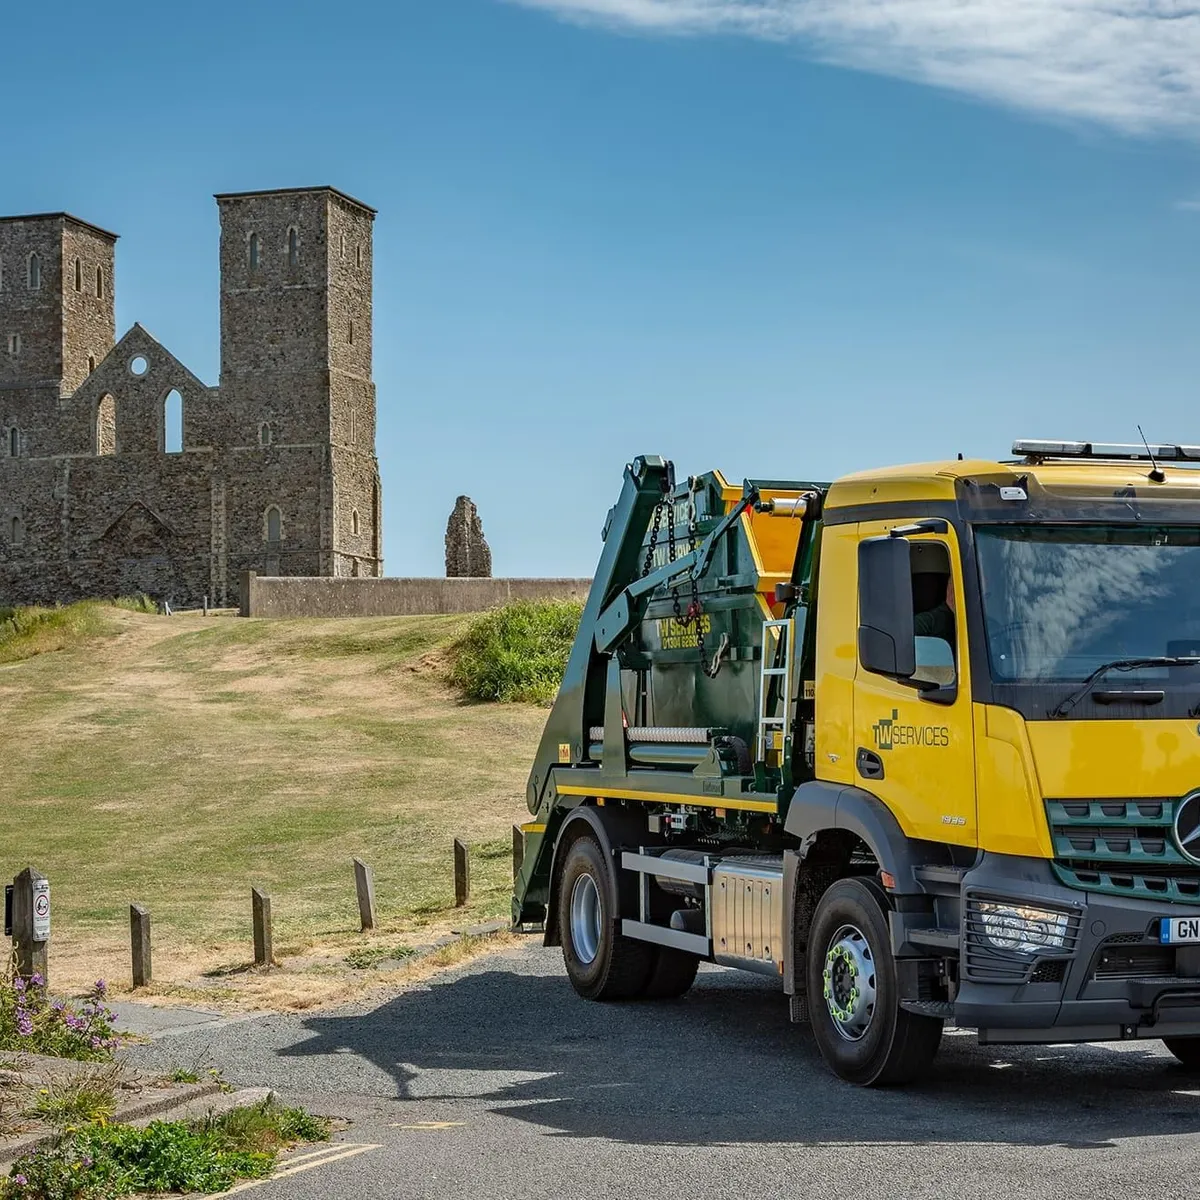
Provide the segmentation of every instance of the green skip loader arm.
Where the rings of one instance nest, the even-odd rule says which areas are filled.
[[[640,571],[643,543],[656,507],[674,491],[674,466],[658,456],[640,456],[626,467],[621,497],[610,512],[603,533],[604,546],[557,697],[549,715],[527,786],[526,800],[534,820],[524,826],[525,852],[514,886],[513,926],[544,921],[547,910],[554,843],[564,818],[582,800],[578,796],[559,796],[553,784],[556,770],[589,770],[592,764],[583,765],[590,727],[604,725],[607,761],[622,761],[625,754],[617,647],[637,628],[656,589],[702,575],[719,541],[758,499],[752,488],[695,550],[641,577]]]

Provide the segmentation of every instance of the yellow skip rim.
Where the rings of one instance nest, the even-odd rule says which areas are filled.
[[[734,799],[724,797],[712,798],[680,794],[605,788],[602,792],[592,788],[569,785],[557,786],[557,792],[562,795],[594,797],[598,799],[622,799],[647,802],[655,802],[768,813],[777,813],[777,804],[769,802]]]

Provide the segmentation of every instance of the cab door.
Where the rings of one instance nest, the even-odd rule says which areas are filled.
[[[947,522],[936,522],[937,532],[911,534],[902,538],[910,547],[910,580],[914,609],[931,602],[930,587],[939,587],[953,611],[949,623],[943,610],[917,623],[927,631],[932,624],[946,637],[937,647],[921,641],[916,643],[927,659],[937,658],[942,665],[939,671],[923,667],[918,671],[953,683],[924,691],[916,685],[864,667],[861,637],[854,683],[854,784],[881,799],[894,814],[905,833],[911,837],[973,846],[978,844],[972,715],[962,568],[955,530]],[[867,538],[886,538],[894,527],[914,525],[920,518],[911,521],[863,522],[859,527],[860,544]],[[939,565],[946,573],[939,581],[917,576],[937,576]],[[953,654],[953,667],[945,652],[947,643]],[[946,575],[952,591],[945,596]]]

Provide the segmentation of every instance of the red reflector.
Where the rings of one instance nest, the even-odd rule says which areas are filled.
[[[883,886],[887,889],[894,890],[896,886],[896,879],[890,872],[884,871],[880,871],[880,878]]]

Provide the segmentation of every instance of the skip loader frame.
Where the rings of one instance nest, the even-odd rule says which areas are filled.
[[[1200,699],[1200,616],[1154,583],[1200,567],[1200,449],[1179,446],[1101,447],[1086,443],[1018,443],[1016,462],[959,461],[868,472],[831,483],[753,480],[734,488],[717,472],[677,481],[671,462],[643,455],[627,466],[575,643],[528,780],[524,856],[515,885],[513,924],[544,926],[546,943],[560,945],[573,987],[591,1000],[682,996],[705,960],[778,978],[795,1021],[808,1021],[827,1064],[855,1084],[905,1083],[928,1067],[947,1019],[978,1029],[981,1041],[1053,1042],[1159,1037],[1186,1063],[1200,1067],[1200,919],[1200,845],[1188,842],[1193,823],[1200,839],[1200,729],[1190,707]],[[1058,580],[1091,579],[1107,580],[1107,600],[1133,570],[1142,572],[1116,627],[1099,602],[1060,629]],[[1139,685],[1108,686],[1117,670]]]

